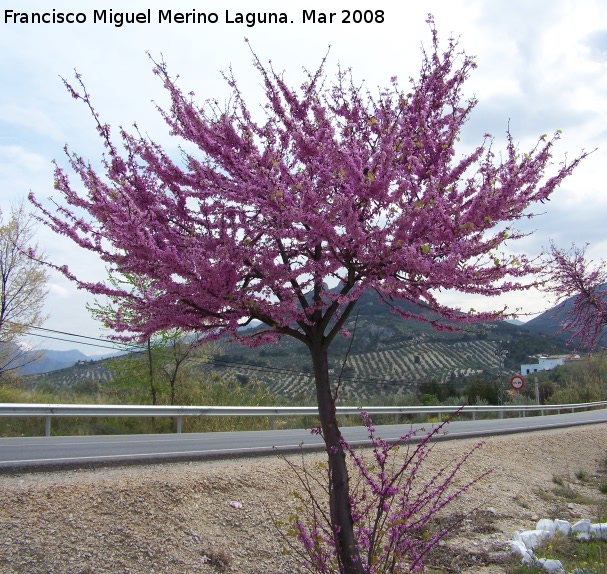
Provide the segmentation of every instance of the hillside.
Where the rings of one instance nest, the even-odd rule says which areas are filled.
[[[562,353],[567,352],[563,342],[549,337],[530,334],[525,327],[503,322],[476,324],[457,332],[437,332],[429,324],[413,320],[403,320],[386,305],[380,303],[376,295],[368,293],[361,297],[357,309],[346,325],[354,338],[337,337],[330,351],[330,366],[336,378],[340,373],[345,356],[351,344],[350,354],[343,375],[342,398],[356,400],[403,393],[415,389],[419,383],[433,381],[444,383],[463,384],[466,377],[477,376],[498,377],[500,368],[496,352],[498,344],[509,351],[503,369],[504,375],[518,373],[521,363],[533,362],[533,355]],[[250,349],[226,341],[218,344],[211,363],[200,367],[206,371],[217,370],[233,373],[243,381],[258,379],[266,383],[278,395],[304,400],[313,398],[313,389],[308,351],[303,344],[286,337],[276,345]],[[403,310],[425,314],[427,310],[411,305],[402,305]]]
[[[525,323],[525,327],[530,333],[538,335],[545,335],[563,341],[567,341],[570,337],[570,333],[559,333],[563,321],[567,314],[572,310],[574,302],[574,296],[555,306],[529,321]],[[600,290],[607,290],[607,284],[601,286]],[[572,347],[575,347],[575,342],[573,342]],[[603,333],[607,332],[606,328]]]
[[[419,383],[432,380],[443,383],[485,371],[498,372],[499,367],[495,353],[495,345],[489,340],[443,340],[421,336],[407,341],[394,337],[393,341],[376,343],[376,339],[370,347],[374,350],[352,352],[343,373],[342,395],[344,399],[367,399],[373,397],[405,393],[414,390]],[[212,370],[234,374],[243,382],[256,379],[266,383],[275,394],[300,400],[313,399],[313,387],[311,370],[306,348],[286,349],[283,345],[274,349],[259,349],[255,352],[240,348],[238,353],[233,354],[234,344],[226,343],[219,347],[220,352],[215,354],[212,361],[199,367],[208,372]],[[340,374],[343,355],[334,353],[330,365],[331,373],[336,377]]]
[[[62,351],[46,350],[42,350],[38,352],[27,351],[23,353],[25,359],[30,361],[29,356],[36,357],[36,359],[26,363],[20,370],[20,374],[25,375],[35,374],[53,371],[71,366],[82,361],[89,361],[90,357],[77,350]]]
[[[503,369],[504,376],[518,372],[521,363],[533,362],[532,355],[566,352],[563,343],[550,337],[531,334],[523,327],[504,322],[478,324],[458,332],[438,332],[426,323],[410,320],[403,320],[373,295],[367,294],[359,301],[358,312],[346,323],[352,338],[337,337],[331,349],[330,367],[335,378],[340,373],[345,356],[351,344],[350,354],[343,373],[342,396],[343,400],[363,400],[382,396],[406,393],[422,382],[435,381],[441,383],[463,384],[466,377],[477,376],[497,377],[501,369],[495,352],[498,344],[509,350]],[[314,399],[309,352],[303,344],[291,338],[284,338],[276,345],[266,345],[251,349],[226,340],[211,344],[209,362],[198,361],[190,366],[204,373],[216,372],[223,376],[232,375],[242,383],[255,380],[265,383],[274,394],[293,400],[309,401]],[[32,378],[32,386],[49,385],[55,388],[86,388],[96,383],[104,384],[113,377],[107,361],[84,363]]]
[[[91,360],[79,362],[69,367],[32,375],[25,377],[29,388],[50,388],[58,390],[82,390],[87,391],[92,389],[95,385],[100,384],[102,385],[112,381],[113,375],[107,359],[97,360],[98,361]]]

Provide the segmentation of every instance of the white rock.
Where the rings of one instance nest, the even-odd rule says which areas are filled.
[[[557,519],[554,522],[556,528],[556,532],[563,535],[564,536],[569,536],[569,535],[571,531],[571,525],[569,521]]]
[[[550,573],[564,572],[563,565],[559,560],[555,560],[542,558],[535,561],[535,565],[542,567],[545,570]]]
[[[554,534],[556,530],[556,526],[553,520],[549,519],[542,519],[537,522],[536,529],[538,530],[542,530],[546,531],[550,533],[550,535],[554,535]]]
[[[590,536],[590,532],[591,522],[589,519],[584,519],[577,522],[573,525],[571,529],[571,533],[578,538],[584,540],[588,540]]]
[[[590,536],[594,538],[602,539],[603,540],[607,540],[607,523],[594,523],[596,524],[591,524],[590,529]]]
[[[582,533],[578,533],[576,536],[577,540],[582,541],[582,542],[589,541],[591,538],[590,534]]]
[[[542,519],[537,522],[537,530],[517,531],[513,534],[513,539],[509,543],[512,552],[521,556],[523,564],[540,566],[549,573],[562,574],[564,570],[560,561],[543,558],[535,560],[533,549],[545,538],[550,538],[557,533],[567,536],[571,535],[582,541],[587,541],[592,537],[607,540],[607,523],[597,523],[593,524],[587,519],[580,520],[572,525],[567,520],[558,520]]]
[[[524,544],[519,540],[512,540],[508,542],[512,551],[512,552],[518,554],[521,558],[523,564],[532,564],[533,560],[533,555],[532,551],[528,550]]]
[[[543,538],[550,537],[550,533],[545,530],[530,530],[519,532],[520,531],[515,532],[514,536],[514,540],[519,541],[523,543],[527,549],[532,550],[538,545]]]

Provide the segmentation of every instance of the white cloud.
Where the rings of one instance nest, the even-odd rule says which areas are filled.
[[[73,291],[70,287],[72,285],[63,285],[53,282],[48,283],[49,294],[59,299],[68,299],[72,295]]]
[[[30,130],[43,137],[46,137],[61,141],[65,139],[62,131],[55,121],[51,118],[49,114],[30,106],[27,107],[16,103],[0,105],[0,123],[11,124]]]

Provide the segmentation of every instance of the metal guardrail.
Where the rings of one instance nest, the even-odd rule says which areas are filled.
[[[177,422],[176,432],[181,434],[183,417],[222,416],[266,416],[271,418],[271,426],[273,430],[276,417],[297,416],[316,416],[318,412],[317,407],[272,407],[232,406],[152,406],[130,405],[95,405],[0,403],[0,417],[45,417],[45,436],[50,436],[51,428],[51,418],[56,417],[167,417],[176,418]],[[465,414],[471,414],[474,421],[477,413],[495,412],[502,419],[507,412],[518,412],[520,417],[530,413],[540,413],[542,417],[548,412],[555,412],[559,414],[563,411],[573,412],[580,410],[607,408],[607,401],[589,403],[550,405],[510,405],[494,406],[490,405],[450,406],[389,406],[365,407],[343,406],[337,407],[337,414],[342,416],[359,414],[363,410],[371,415],[400,414],[417,414],[436,415],[441,423],[443,414],[451,414],[461,410]]]

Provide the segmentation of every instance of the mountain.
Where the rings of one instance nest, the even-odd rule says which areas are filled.
[[[24,375],[31,375],[45,373],[67,368],[79,363],[95,361],[104,358],[99,356],[91,357],[75,349],[65,351],[47,350],[44,349],[40,350],[34,350],[22,351],[24,365],[19,370],[19,374]]]
[[[441,384],[464,385],[468,377],[485,376],[505,378],[520,371],[520,364],[533,362],[532,355],[565,353],[564,342],[545,335],[539,336],[529,332],[526,325],[520,326],[501,321],[460,326],[462,330],[454,332],[438,332],[427,323],[414,320],[403,320],[390,306],[381,303],[375,293],[366,293],[361,298],[346,325],[351,337],[337,336],[330,350],[329,365],[335,378],[340,374],[346,356],[341,394],[344,399],[361,400],[373,397],[405,393],[423,382],[435,381]],[[255,380],[265,383],[275,395],[303,401],[311,400],[313,392],[312,369],[308,350],[303,343],[285,336],[276,344],[249,348],[227,340],[211,343],[208,349],[209,359],[191,361],[190,366],[204,374],[215,374],[234,377],[243,384]],[[34,385],[45,382],[55,387],[69,388],[92,380],[104,384],[113,377],[106,361],[95,361],[36,376]],[[400,303],[399,309],[428,315],[429,309]],[[510,351],[501,366],[496,354],[497,346]],[[264,329],[258,325],[254,330]]]
[[[525,323],[525,327],[530,333],[538,335],[545,335],[563,341],[567,341],[571,335],[568,333],[559,333],[562,323],[567,315],[573,308],[575,297],[572,297],[549,309],[535,318]],[[607,289],[607,283],[598,288],[602,291]],[[575,340],[571,346],[575,347]],[[607,332],[607,327],[603,332]]]
[[[40,357],[24,365],[20,370],[20,374],[24,375],[28,375],[53,371],[74,365],[77,361],[88,361],[89,357],[83,353],[77,350],[60,351],[46,350],[30,351],[23,352],[26,358],[35,358],[36,355],[40,355]]]
[[[387,305],[381,303],[375,293],[366,293],[361,298],[346,326],[352,338],[336,337],[330,351],[330,367],[335,377],[339,376],[346,353],[348,357],[343,373],[342,397],[360,399],[408,392],[422,382],[435,381],[439,383],[463,384],[468,377],[488,375],[494,378],[520,372],[520,364],[533,362],[532,355],[564,353],[566,349],[563,342],[550,337],[533,335],[523,326],[502,322],[462,325],[458,332],[438,332],[427,323],[411,320],[404,320]],[[201,370],[235,375],[242,383],[256,379],[266,383],[275,394],[304,400],[310,398],[313,389],[309,352],[301,342],[285,337],[276,345],[264,345],[253,350],[228,341],[215,342],[212,361],[200,365]],[[403,310],[428,316],[429,310],[405,303],[398,306]],[[498,345],[510,351],[501,366],[496,352]]]
[[[537,335],[547,335],[566,342],[570,336],[566,333],[559,333],[561,326],[562,316],[563,318],[565,313],[561,313],[567,309],[561,309],[558,305],[541,314],[527,322],[525,325],[528,331]]]

